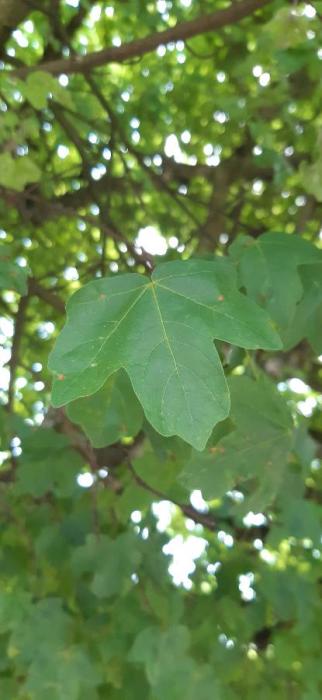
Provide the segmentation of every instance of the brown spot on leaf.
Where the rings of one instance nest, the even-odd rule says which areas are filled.
[[[224,295],[220,295],[217,297],[217,301],[224,301]]]

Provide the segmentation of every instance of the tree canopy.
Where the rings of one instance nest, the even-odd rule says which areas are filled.
[[[1,337],[0,422],[0,698],[6,700],[267,700],[319,700],[322,692],[321,556],[322,452],[322,120],[322,4],[265,0],[0,0],[0,333]]]

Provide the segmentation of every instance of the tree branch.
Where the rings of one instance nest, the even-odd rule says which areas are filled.
[[[0,0],[0,47],[1,45],[0,55],[4,57],[4,50],[5,44],[12,32],[19,23],[23,21],[30,11],[30,6],[23,0]]]
[[[27,68],[15,71],[15,75],[22,77],[32,70],[44,70],[54,74],[66,73],[64,74],[84,72],[112,62],[121,63],[130,59],[142,56],[154,50],[162,44],[180,40],[184,40],[234,24],[270,3],[272,0],[242,0],[232,4],[227,8],[187,21],[178,24],[174,27],[152,34],[117,47],[111,47],[82,56],[74,56],[67,59],[60,59],[43,63],[31,68]]]
[[[194,507],[187,504],[183,504],[173,499],[146,483],[135,471],[132,464],[128,461],[128,466],[133,478],[137,485],[154,495],[159,499],[169,501],[181,509],[182,513],[187,517],[191,519],[197,524],[201,524],[205,527],[213,531],[216,529],[216,522],[212,516],[197,511]]]
[[[269,525],[265,525],[258,527],[254,527],[239,526],[234,521],[233,517],[220,515],[215,518],[212,514],[204,513],[199,511],[191,505],[182,503],[170,497],[151,486],[137,474],[130,460],[127,460],[127,465],[136,484],[156,497],[157,499],[166,500],[177,506],[186,517],[201,525],[212,532],[217,532],[219,528],[226,526],[233,531],[234,539],[247,543],[253,541],[257,536],[264,540],[268,533],[269,529]]]
[[[48,304],[54,308],[61,314],[65,314],[65,305],[62,299],[53,292],[45,288],[34,278],[29,278],[29,292],[30,294],[38,297]]]

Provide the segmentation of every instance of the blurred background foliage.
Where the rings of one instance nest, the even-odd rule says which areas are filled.
[[[322,211],[322,3],[242,0],[229,6],[226,0],[103,0],[1,0],[0,5],[0,218],[1,450],[0,493],[0,697],[6,700],[183,700],[272,700],[319,700],[322,689],[321,645],[322,353],[321,215]],[[248,352],[221,342],[217,344],[232,391],[232,415],[216,428],[204,453],[194,451],[178,438],[161,438],[146,421],[125,375],[115,375],[97,395],[59,410],[50,407],[51,378],[46,358],[65,319],[65,303],[72,293],[91,279],[131,271],[147,273],[156,262],[228,255],[238,272],[240,289],[268,310],[283,336],[284,352]],[[228,10],[223,26],[182,38],[180,24]],[[153,49],[134,54],[130,43],[178,26],[173,40],[156,39]],[[92,68],[75,60],[109,48],[117,53]],[[239,22],[236,6],[247,8]],[[275,233],[284,234],[281,246],[276,243]]]

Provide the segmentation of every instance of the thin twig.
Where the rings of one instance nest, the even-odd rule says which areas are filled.
[[[128,461],[128,466],[133,478],[137,484],[154,495],[159,499],[169,501],[178,507],[183,513],[187,517],[193,520],[195,523],[200,524],[213,531],[216,529],[216,522],[213,517],[199,512],[192,506],[187,504],[183,504],[156,489],[145,482],[136,472],[132,464]]]

